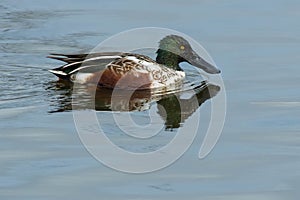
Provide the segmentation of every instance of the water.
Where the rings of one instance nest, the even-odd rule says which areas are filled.
[[[0,125],[1,131],[0,138],[0,199],[81,199],[85,198],[104,199],[271,199],[299,199],[300,152],[299,121],[300,108],[298,87],[300,76],[298,64],[300,60],[298,55],[300,38],[299,17],[299,1],[198,1],[172,2],[150,1],[142,3],[134,0],[121,2],[83,1],[23,1],[5,0],[0,2],[0,65],[1,69],[0,80]],[[209,52],[221,69],[227,92],[227,110],[226,123],[220,140],[210,155],[201,161],[197,157],[199,146],[203,140],[203,134],[199,134],[191,147],[182,158],[169,167],[154,173],[134,175],[117,172],[99,163],[85,150],[78,137],[68,103],[70,95],[67,87],[56,82],[56,78],[46,71],[62,63],[45,58],[49,53],[58,52],[77,53],[89,50],[108,37],[123,30],[145,26],[157,26],[171,28],[186,33],[201,43]],[[127,140],[108,118],[103,124],[111,139],[123,147],[135,151],[149,151],[157,148],[175,136],[176,130],[164,130],[155,144],[135,143]],[[206,101],[197,110],[203,117],[203,131],[209,117],[210,101]],[[137,123],[145,124],[149,110],[131,114]],[[155,112],[159,124],[165,123]],[[157,105],[153,102],[151,109],[157,109]]]

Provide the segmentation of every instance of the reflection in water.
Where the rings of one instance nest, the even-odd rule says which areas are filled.
[[[70,111],[73,109],[94,109],[97,111],[120,111],[124,112],[133,111],[142,111],[150,109],[151,105],[156,103],[158,108],[158,113],[165,122],[166,129],[170,129],[179,128],[189,116],[191,116],[205,101],[215,96],[220,91],[220,87],[204,81],[199,85],[193,89],[165,94],[154,92],[150,90],[138,90],[134,91],[120,90],[114,90],[103,88],[95,88],[94,86],[82,85],[76,85],[76,89],[74,89],[74,85],[68,82],[60,81],[56,82],[51,82],[45,86],[50,100],[50,113]]]
[[[220,91],[220,87],[216,85],[204,83],[199,87],[194,89],[192,94],[189,98],[180,98],[182,94],[174,94],[162,99],[157,102],[160,116],[164,119],[166,128],[168,129],[179,128],[182,123],[190,116],[207,100],[213,97]],[[183,92],[184,97],[185,92]]]

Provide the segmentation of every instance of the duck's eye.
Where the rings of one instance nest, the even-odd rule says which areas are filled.
[[[181,45],[180,48],[182,50],[186,49],[185,48],[185,46]]]

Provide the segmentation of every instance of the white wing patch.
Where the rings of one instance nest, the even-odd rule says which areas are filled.
[[[77,83],[84,84],[89,82],[89,80],[95,75],[92,73],[82,73],[78,72],[80,73],[72,74],[70,78],[72,82]]]

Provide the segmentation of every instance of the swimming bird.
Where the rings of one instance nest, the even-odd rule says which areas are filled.
[[[179,63],[183,62],[187,62],[192,65],[201,69],[208,73],[213,74],[220,73],[220,70],[199,56],[192,48],[188,41],[182,37],[177,35],[169,35],[160,40],[158,49],[156,52],[156,61],[147,56],[133,53],[115,52],[106,52],[86,54],[52,54],[48,57],[66,62],[66,64],[57,68],[49,70],[52,73],[59,77],[60,79],[83,84],[94,83],[98,85],[96,86],[107,88],[130,89],[138,90],[145,89],[158,89],[156,88],[172,89],[180,87],[185,79],[185,72],[180,68]]]

